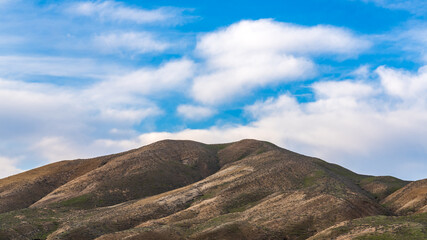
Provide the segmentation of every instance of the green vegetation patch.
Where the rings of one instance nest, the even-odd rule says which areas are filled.
[[[19,236],[26,236],[32,239],[45,239],[53,232],[59,227],[59,220],[60,216],[52,210],[46,209],[21,209],[23,210],[18,210],[0,214],[0,239],[13,239]]]
[[[197,198],[196,201],[199,200],[206,200],[214,197],[218,195],[221,191],[227,187],[230,183],[223,183],[221,184],[216,186],[210,189],[203,193],[204,194]]]
[[[417,214],[406,216],[400,216],[396,217],[392,216],[375,216],[358,219],[354,220],[354,223],[359,225],[364,224],[369,224],[370,226],[374,226],[376,227],[381,226],[398,224],[413,223],[418,223],[426,226],[427,228],[427,213],[423,213],[421,214]]]
[[[422,240],[427,239],[427,213],[413,215],[396,217],[386,216],[374,216],[352,220],[348,225],[339,227],[333,230],[332,234],[327,237],[334,238],[347,234],[354,229],[368,227],[373,227],[377,229],[377,231],[372,233],[367,233],[354,239],[363,240],[378,240],[401,239]]]
[[[409,225],[392,227],[392,229],[388,229],[389,232],[379,233],[372,233],[362,236],[360,236],[354,239],[361,240],[387,240],[391,239],[395,240],[404,239],[419,240],[423,240],[427,239],[427,237],[426,226],[420,225],[413,225],[411,224]]]
[[[317,181],[325,176],[326,176],[326,174],[325,172],[321,170],[318,170],[309,175],[304,178],[303,183],[304,187],[309,187],[315,185]]]
[[[353,172],[336,164],[332,164],[325,161],[319,159],[315,159],[315,161],[318,165],[323,167],[336,174],[342,176],[349,178],[354,181],[357,182],[361,180],[366,177],[368,176],[364,175],[360,175]]]
[[[198,198],[203,201],[204,200],[206,200],[212,198],[216,196],[216,192],[214,191],[209,191],[207,192]]]
[[[381,176],[377,177],[373,176],[363,178],[364,179],[360,180],[359,184],[362,188],[366,188],[366,187],[373,184],[377,184],[381,186],[385,186],[386,188],[385,190],[377,193],[372,193],[373,196],[379,199],[383,199],[394,192],[403,187],[409,183],[408,181],[404,181],[394,177],[388,176]]]
[[[267,152],[268,150],[270,150],[265,147],[263,147],[259,148],[256,152],[255,155],[257,155]]]
[[[232,199],[225,204],[224,208],[225,212],[229,213],[242,212],[258,204],[260,200],[264,198],[270,194],[267,192],[253,192],[251,193],[243,193]]]
[[[208,144],[205,146],[209,149],[217,152],[229,146],[231,144],[229,143],[226,143],[222,144]]]
[[[93,201],[90,195],[88,194],[84,194],[86,195],[83,195],[76,197],[54,204],[57,207],[70,207],[74,208],[85,209],[89,208],[93,206]]]
[[[314,224],[314,219],[313,217],[309,217],[309,218],[291,225],[288,230],[286,235],[288,239],[292,239],[301,240],[306,239],[311,236],[316,232],[313,228]]]

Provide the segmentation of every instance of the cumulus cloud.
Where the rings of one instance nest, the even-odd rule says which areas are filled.
[[[211,117],[211,116],[215,114],[214,110],[208,107],[191,105],[179,105],[177,109],[178,114],[185,118],[185,119],[194,120],[196,121]]]
[[[269,19],[262,19],[254,21],[247,20],[236,23],[226,28],[201,36],[196,48],[196,53],[205,61],[204,70],[199,76],[195,77],[192,92],[193,97],[198,101],[208,104],[217,104],[248,93],[255,88],[283,82],[305,79],[312,77],[316,74],[316,66],[310,57],[324,55],[347,57],[356,55],[371,45],[368,41],[354,35],[347,30],[335,27],[321,25],[312,27],[300,26],[279,22]]]
[[[169,43],[158,40],[152,33],[148,32],[127,32],[123,33],[115,33],[103,34],[95,36],[93,41],[95,46],[103,52],[108,53],[125,53],[129,52],[133,54],[140,54],[154,52],[160,52],[165,50],[170,47]]]
[[[425,104],[427,92],[427,66],[421,67],[416,74],[403,70],[398,70],[392,69],[382,66],[376,70],[377,74],[380,76],[381,82],[388,94],[399,98],[403,101],[407,103],[414,104],[414,101],[421,103]]]
[[[354,35],[347,30],[337,27],[321,25],[310,27],[278,22],[271,19],[261,19],[259,20],[245,20],[234,24],[224,29],[204,35],[200,40],[197,47],[201,54],[207,56],[213,56],[227,53],[231,51],[243,54],[248,52],[271,51],[275,51],[293,54],[356,54],[370,46],[370,43]]]
[[[181,10],[174,8],[169,8],[165,7],[151,10],[144,9],[127,6],[119,2],[111,1],[87,1],[85,2],[79,2],[71,4],[68,8],[67,12],[77,15],[92,17],[96,17],[104,21],[110,21],[123,22],[121,21],[134,22],[140,24],[162,22],[174,22],[174,24],[179,23],[179,19],[181,14]]]
[[[164,132],[158,132],[143,134],[133,140],[119,141],[105,141],[112,145],[119,145],[123,147],[133,147],[166,138],[173,139],[191,139],[209,143],[226,142],[239,140],[243,138],[256,138],[271,141],[283,147],[330,161],[341,164],[359,172],[370,174],[388,174],[398,176],[407,179],[416,179],[425,178],[427,147],[427,111],[424,104],[427,98],[424,90],[427,85],[424,67],[416,73],[409,73],[403,70],[380,67],[375,71],[379,77],[374,81],[347,80],[343,81],[328,81],[313,83],[312,88],[315,94],[315,100],[311,102],[299,103],[293,95],[283,94],[276,98],[270,98],[246,107],[246,112],[254,118],[248,125],[237,125],[215,126],[208,129],[187,129],[176,133]],[[421,100],[413,102],[413,96]],[[417,169],[409,167],[417,165]]]

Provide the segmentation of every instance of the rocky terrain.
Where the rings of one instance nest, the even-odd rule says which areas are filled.
[[[244,140],[234,143],[209,145],[191,141],[179,141],[165,140],[127,152],[97,158],[59,162],[0,180],[0,239],[308,239],[386,239],[398,236],[413,236],[407,239],[427,239],[426,196],[427,180],[410,183],[393,177],[380,177],[360,175],[339,166],[319,159],[301,155],[278,147],[270,143],[256,140]],[[387,238],[368,238],[374,236]]]

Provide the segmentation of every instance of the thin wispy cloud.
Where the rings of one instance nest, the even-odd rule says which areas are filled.
[[[155,38],[154,34],[147,32],[125,32],[123,33],[115,33],[101,34],[94,37],[94,46],[98,48],[101,51],[107,53],[123,53],[140,54],[154,52],[160,52],[165,50],[171,46],[171,44],[160,40]]]
[[[164,7],[151,10],[127,6],[122,3],[114,1],[88,1],[84,2],[77,2],[70,5],[65,11],[71,14],[89,17],[94,17],[102,21],[131,22],[140,24],[169,22],[167,24],[179,24],[182,20],[181,18],[182,10],[176,8]]]
[[[0,56],[0,71],[2,76],[9,76],[13,78],[18,77],[24,77],[28,75],[56,76],[57,77],[80,77],[101,78],[111,74],[127,71],[125,67],[118,66],[114,64],[103,63],[95,59],[87,58],[72,58],[62,57],[40,56]]]
[[[19,44],[25,41],[25,39],[21,37],[16,36],[12,36],[2,35],[4,36],[0,36],[0,46],[5,45],[14,45]]]
[[[215,114],[215,111],[211,108],[202,106],[198,106],[185,104],[183,105],[179,105],[177,109],[177,113],[187,119],[195,121],[199,121],[210,117]]]
[[[421,15],[427,13],[427,2],[423,0],[362,0],[363,2],[372,3],[373,3],[381,7],[387,8],[395,10],[403,10],[408,11],[414,14]]]
[[[427,24],[418,22],[413,23],[409,23],[409,29],[401,29],[396,33],[397,37],[395,44],[397,46],[413,55],[416,60],[420,59],[419,60],[425,63],[427,62]]]

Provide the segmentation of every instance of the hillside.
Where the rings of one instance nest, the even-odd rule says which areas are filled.
[[[409,216],[373,216],[346,221],[329,228],[309,238],[308,240],[351,239],[365,240],[378,239],[400,239],[421,240],[425,240],[427,237],[427,213],[417,214]]]
[[[57,203],[71,202],[80,199],[86,199],[80,207],[88,208],[113,205],[122,202],[154,195],[187,185],[202,179],[216,172],[220,167],[219,163],[216,158],[214,150],[207,148],[204,144],[188,141],[181,141],[177,142],[167,141],[162,141],[112,158],[103,165],[77,178],[62,185],[32,205],[30,207],[43,207]]]
[[[64,184],[101,166],[107,162],[113,157],[121,155],[120,154],[114,155],[85,160],[63,161],[51,164],[10,177],[2,179],[0,179],[0,213],[28,207],[52,191]]]
[[[406,215],[414,213],[427,213],[427,178],[422,180],[416,181],[409,184],[390,195],[381,202],[397,214],[402,215]]]
[[[344,221],[378,215],[393,215],[392,210],[383,206],[379,201],[388,201],[386,196],[409,183],[392,177],[379,177],[360,175],[334,164],[330,164],[320,159],[304,156],[278,147],[270,143],[253,140],[244,140],[234,143],[210,145],[189,141],[164,140],[144,147],[119,154],[98,158],[55,163],[47,166],[45,172],[38,169],[0,180],[0,197],[1,204],[8,199],[3,208],[5,213],[0,214],[0,239],[146,239],[305,239]],[[56,183],[24,203],[14,204],[22,196],[31,196],[40,183],[41,176]],[[65,163],[77,166],[90,165],[82,171],[62,167]],[[57,178],[62,175],[71,177]],[[7,192],[20,193],[14,195]]]

